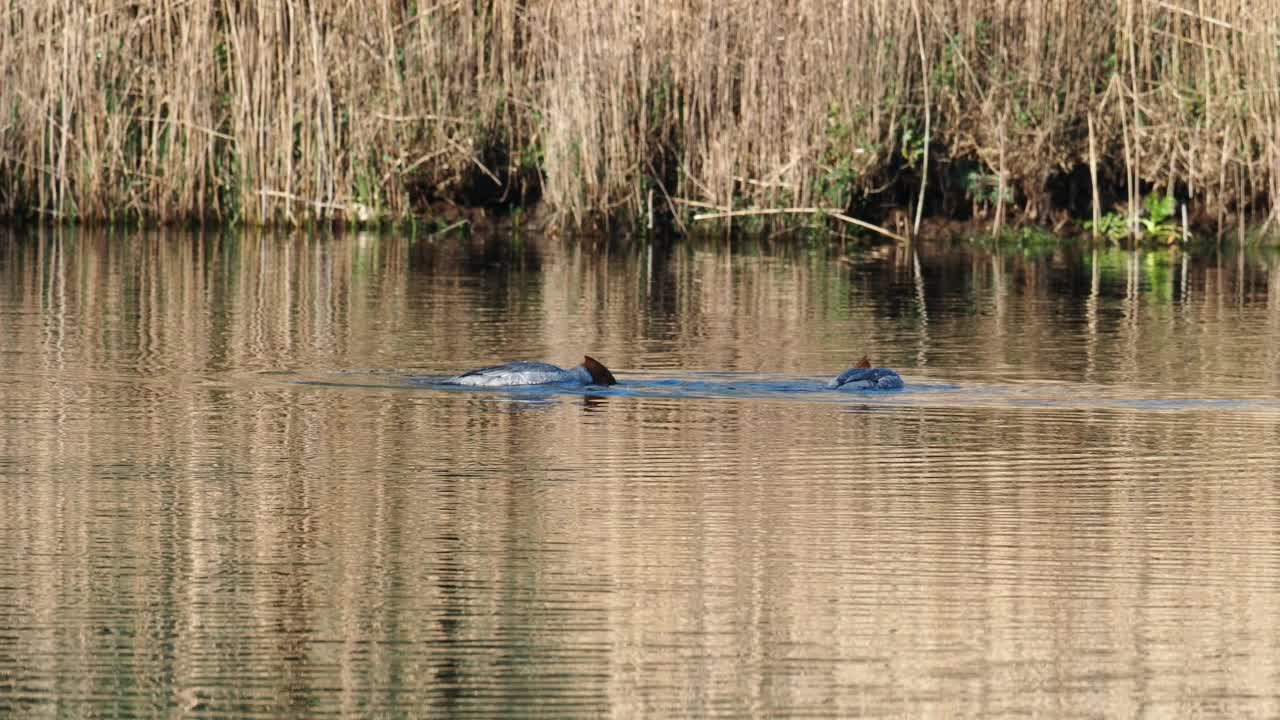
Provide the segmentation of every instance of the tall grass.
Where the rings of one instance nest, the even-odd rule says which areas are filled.
[[[1202,221],[1245,216],[1273,219],[1280,196],[1280,0],[1097,0],[1085,3],[1009,3],[1002,0],[791,2],[657,0],[508,0],[352,3],[335,0],[9,0],[0,11],[0,213],[74,220],[235,220],[258,224],[396,217],[449,202],[486,204],[533,201],[571,225],[644,215],[652,208],[679,218],[696,207],[825,207],[871,214],[914,204],[925,188],[930,212],[1010,214],[1036,221],[1063,209],[1086,217],[1094,201],[1136,213],[1144,194],[1176,194]]]

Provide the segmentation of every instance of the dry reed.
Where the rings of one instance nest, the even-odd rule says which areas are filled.
[[[1009,3],[992,0],[815,2],[580,0],[346,3],[335,0],[155,0],[10,0],[0,12],[0,213],[72,220],[232,220],[260,223],[396,218],[446,202],[493,204],[533,200],[570,225],[663,212],[683,217],[682,199],[721,208],[839,207],[856,214],[920,202],[927,186],[932,212],[950,212],[967,195],[966,206],[1035,221],[1064,206],[1081,218],[1121,199],[1131,210],[1146,193],[1173,193],[1189,204],[1195,219],[1275,215],[1280,189],[1280,61],[1276,54],[1280,0],[1246,4],[1216,0],[1119,0],[1089,3]],[[1079,176],[1083,201],[1062,200],[1063,190]]]

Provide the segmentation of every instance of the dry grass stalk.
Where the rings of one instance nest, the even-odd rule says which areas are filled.
[[[694,221],[721,220],[744,217],[758,217],[782,215],[825,215],[845,223],[867,229],[901,243],[906,243],[908,239],[879,225],[855,218],[848,215],[838,208],[802,207],[790,207],[786,208],[750,208],[735,210],[719,208],[714,212],[695,214]]]
[[[495,127],[517,138],[523,127],[500,114],[515,66],[514,7],[494,2],[479,16],[467,6],[449,11],[407,4],[362,6],[333,1],[241,3],[234,0],[162,0],[142,5],[121,0],[12,0],[6,13],[0,48],[0,213],[29,210],[52,217],[96,221],[143,217],[160,221],[238,219],[254,223],[342,218],[360,206],[391,214],[408,212],[415,188],[461,182],[492,144]]]

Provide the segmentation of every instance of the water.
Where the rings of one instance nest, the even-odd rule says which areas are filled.
[[[333,238],[65,233],[0,237],[0,716],[35,717],[261,716],[434,717],[1277,716],[1280,700],[1280,257],[1264,252],[1214,255],[1086,250],[995,254],[962,245],[870,250],[716,243],[656,247],[601,242],[438,240],[367,236]],[[613,389],[459,390],[434,384],[448,374],[517,357],[573,365],[587,352],[607,363],[622,383]],[[904,374],[902,393],[831,393],[821,383],[863,355]]]

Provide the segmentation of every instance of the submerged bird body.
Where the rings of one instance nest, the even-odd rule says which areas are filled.
[[[845,371],[830,381],[826,386],[831,389],[868,390],[890,390],[903,388],[905,384],[897,372],[887,368],[872,368],[868,358],[863,357],[856,366]]]
[[[584,385],[612,385],[617,383],[610,371],[602,364],[588,356],[584,356],[584,363],[569,369],[564,369],[548,363],[524,361],[518,361],[471,371],[444,381],[449,384],[490,387],[519,386],[551,384]]]

